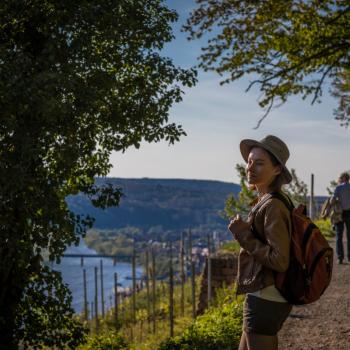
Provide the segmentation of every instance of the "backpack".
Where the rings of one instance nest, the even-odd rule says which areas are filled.
[[[333,259],[333,250],[318,228],[306,214],[306,207],[302,204],[295,208],[290,198],[278,192],[270,193],[267,199],[274,198],[281,200],[290,211],[292,223],[290,262],[288,269],[284,272],[275,272],[275,285],[281,294],[290,304],[297,305],[307,304],[318,300],[324,292],[330,283],[332,275]],[[263,240],[252,224],[252,231],[255,237],[261,241]]]
[[[331,201],[331,197],[328,197],[326,201],[323,203],[321,211],[321,218],[324,219],[330,218],[330,220],[333,225],[343,220],[343,216],[342,211],[343,213],[342,207],[339,200],[337,198],[333,201]]]

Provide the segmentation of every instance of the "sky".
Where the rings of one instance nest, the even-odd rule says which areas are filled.
[[[315,175],[315,195],[326,195],[329,182],[337,178],[341,172],[350,170],[350,128],[341,127],[338,121],[334,120],[333,111],[337,105],[337,100],[329,95],[327,85],[324,90],[321,103],[311,104],[311,98],[303,101],[301,96],[292,97],[281,107],[273,109],[258,129],[254,129],[264,112],[257,103],[259,95],[257,91],[244,92],[249,84],[249,78],[243,78],[237,81],[220,86],[221,77],[213,73],[208,73],[198,70],[198,82],[194,88],[184,88],[183,101],[173,106],[170,112],[169,121],[182,125],[187,135],[174,145],[169,146],[165,141],[151,144],[142,143],[140,149],[130,148],[124,153],[112,153],[111,160],[113,167],[109,176],[128,178],[168,178],[218,180],[228,182],[239,183],[239,178],[235,170],[235,164],[244,162],[239,150],[239,142],[245,138],[260,140],[269,134],[276,135],[286,142],[290,151],[290,157],[287,163],[287,168],[294,168],[300,179],[310,186],[311,173]],[[163,55],[171,58],[175,65],[185,68],[192,67],[199,63],[197,58],[205,41],[188,41],[186,33],[182,33],[180,29],[194,6],[194,1],[186,0],[167,0],[168,6],[178,12],[179,20],[173,27],[175,39],[164,48]]]

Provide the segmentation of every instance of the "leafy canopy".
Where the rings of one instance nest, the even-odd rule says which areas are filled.
[[[267,0],[263,1],[249,0],[196,0],[198,6],[191,14],[184,28],[189,34],[191,40],[197,39],[207,34],[209,38],[200,58],[200,66],[206,70],[212,70],[224,76],[222,83],[227,83],[248,75],[253,78],[247,90],[256,84],[261,92],[260,106],[266,108],[266,113],[259,123],[273,107],[284,103],[290,95],[301,94],[304,99],[309,95],[313,96],[312,103],[320,100],[324,83],[327,78],[333,78],[338,72],[349,69],[350,65],[349,57],[350,7],[348,0],[307,1],[301,0],[287,0],[281,1]]]
[[[342,126],[348,127],[350,120],[350,69],[345,69],[337,74],[335,80],[334,78],[333,84],[332,95],[338,99],[338,107],[334,110],[335,119],[339,120]]]
[[[66,203],[66,197],[81,192],[88,195],[94,205],[103,208],[118,204],[122,190],[109,184],[100,188],[94,185],[94,176],[107,176],[111,167],[109,156],[113,150],[123,152],[131,146],[140,147],[141,141],[157,142],[163,139],[172,144],[185,134],[181,126],[169,122],[169,110],[173,103],[181,101],[182,86],[194,86],[196,79],[194,71],[175,67],[171,60],[160,55],[163,45],[173,38],[170,25],[178,16],[159,0],[142,1],[138,0],[101,1],[63,0],[10,0],[2,2],[0,13],[0,203],[1,207],[0,226],[0,317],[1,349],[16,349],[20,339],[28,346],[42,346],[73,347],[84,339],[82,327],[72,321],[73,311],[70,306],[70,293],[62,283],[60,275],[51,271],[43,262],[44,254],[51,261],[59,261],[67,245],[79,243],[79,239],[93,223],[93,218],[71,212]]]

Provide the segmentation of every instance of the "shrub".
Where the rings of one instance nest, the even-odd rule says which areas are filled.
[[[325,220],[323,219],[319,219],[314,221],[315,224],[320,230],[325,237],[329,239],[335,236],[335,232],[329,218]]]
[[[220,246],[220,251],[226,251],[235,252],[239,252],[240,248],[240,246],[238,242],[234,240],[233,240],[223,243],[221,247]]]
[[[113,331],[109,331],[99,335],[94,335],[89,337],[86,344],[80,346],[77,350],[125,350],[129,349],[129,347],[122,335]]]
[[[207,310],[205,314],[198,317],[190,327],[186,329],[182,336],[180,336],[169,338],[160,344],[159,350],[230,350],[238,349],[242,325],[242,304],[241,300],[235,300],[218,307],[213,307]]]

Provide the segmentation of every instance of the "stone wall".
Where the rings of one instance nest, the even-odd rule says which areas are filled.
[[[211,296],[215,298],[215,293],[218,288],[222,288],[224,285],[229,286],[233,284],[236,278],[237,273],[238,261],[238,257],[237,253],[229,252],[219,252],[211,256],[211,270],[212,274],[211,285]],[[199,299],[197,310],[197,315],[202,314],[207,307],[208,301],[208,260],[206,260],[205,266],[204,270],[202,274]]]

